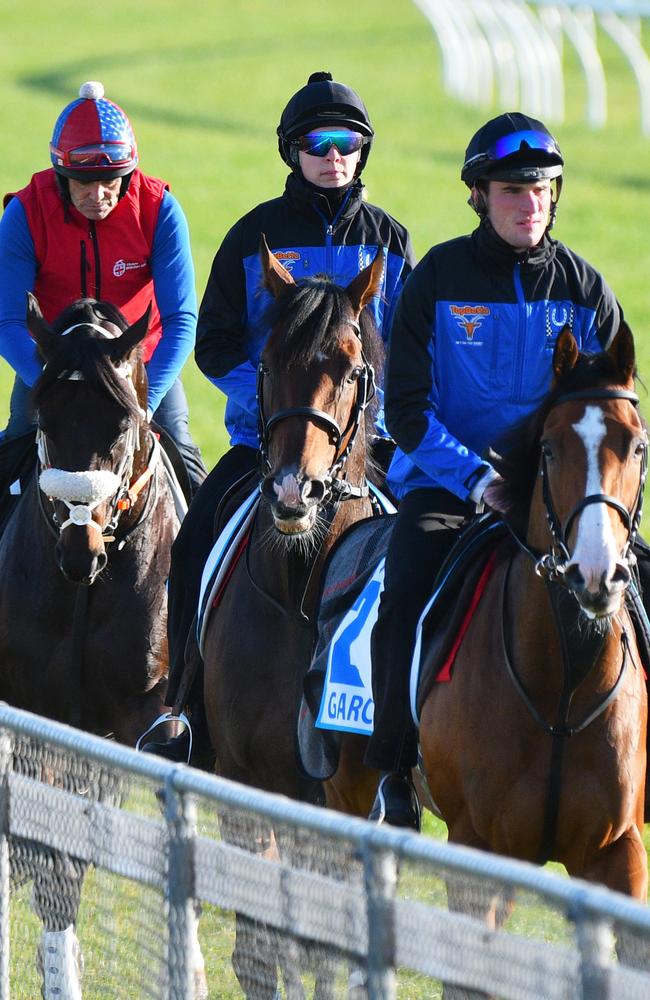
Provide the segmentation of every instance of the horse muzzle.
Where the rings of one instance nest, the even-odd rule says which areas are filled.
[[[603,573],[598,580],[592,578],[587,579],[577,562],[573,562],[568,565],[563,575],[564,582],[568,589],[573,593],[587,617],[591,619],[610,617],[619,610],[624,593],[631,579],[630,569],[626,561],[618,561],[611,575]]]
[[[267,476],[261,484],[261,494],[270,505],[276,529],[283,534],[290,535],[304,534],[312,530],[316,522],[319,506],[327,497],[327,486],[322,479],[302,477],[291,474],[287,474],[280,477]]]

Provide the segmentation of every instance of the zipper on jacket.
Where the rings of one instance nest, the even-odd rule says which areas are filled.
[[[342,201],[338,211],[333,219],[330,222],[315,203],[314,205],[315,211],[320,215],[325,225],[325,238],[326,260],[327,273],[330,277],[334,278],[333,262],[333,232],[351,196],[352,190],[351,186]]]
[[[85,240],[80,240],[80,278],[81,298],[87,298],[87,257]]]
[[[93,246],[95,269],[95,293],[94,297],[97,299],[101,299],[101,276],[100,259],[97,236],[96,227],[95,223],[90,221],[89,234]]]
[[[517,345],[517,354],[515,372],[514,399],[518,402],[521,398],[523,383],[524,363],[526,352],[526,337],[527,329],[526,304],[521,277],[521,263],[517,262],[514,266],[514,283],[518,306],[519,315]]]

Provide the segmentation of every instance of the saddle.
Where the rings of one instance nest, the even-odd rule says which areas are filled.
[[[423,616],[421,626],[421,648],[423,653],[420,664],[413,664],[413,669],[418,671],[415,715],[419,718],[420,709],[433,684],[441,679],[440,672],[448,662],[458,635],[463,626],[479,582],[491,557],[501,542],[509,536],[509,529],[498,513],[488,512],[472,520],[461,532],[438,572],[431,597]]]

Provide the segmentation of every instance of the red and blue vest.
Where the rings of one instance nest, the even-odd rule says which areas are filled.
[[[91,297],[110,302],[122,311],[129,323],[136,322],[151,301],[153,305],[148,334],[143,344],[143,360],[149,360],[162,334],[160,315],[156,304],[150,262],[155,232],[162,198],[169,185],[138,170],[134,171],[126,194],[106,218],[98,221],[88,220],[69,203],[63,203],[54,170],[50,168],[35,174],[28,185],[16,194],[24,207],[37,261],[37,272],[34,292],[46,319],[51,322],[72,302],[81,297]]]

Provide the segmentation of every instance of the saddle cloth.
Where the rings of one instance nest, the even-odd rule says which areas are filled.
[[[378,521],[361,522],[347,531],[332,552],[324,571],[315,653],[303,686],[303,696],[298,725],[298,739],[302,765],[308,775],[324,780],[336,771],[340,733],[372,734],[374,707],[371,686],[370,634],[377,617],[384,577],[385,558],[395,518],[383,518]],[[432,596],[420,617],[410,675],[411,704],[414,721],[418,724],[416,704],[422,674],[431,677],[444,661],[437,656],[434,661],[426,654],[435,630],[445,635],[444,651],[448,651],[459,629],[471,598],[471,586],[482,571],[485,560],[478,557],[508,531],[494,515],[477,520],[464,531],[440,570]],[[454,611],[447,621],[447,610]]]
[[[255,489],[237,507],[220,531],[204,567],[201,582],[196,622],[196,637],[201,657],[203,657],[203,647],[210,609],[216,596],[227,580],[229,572],[240,552],[252,524],[260,499],[259,490]]]

